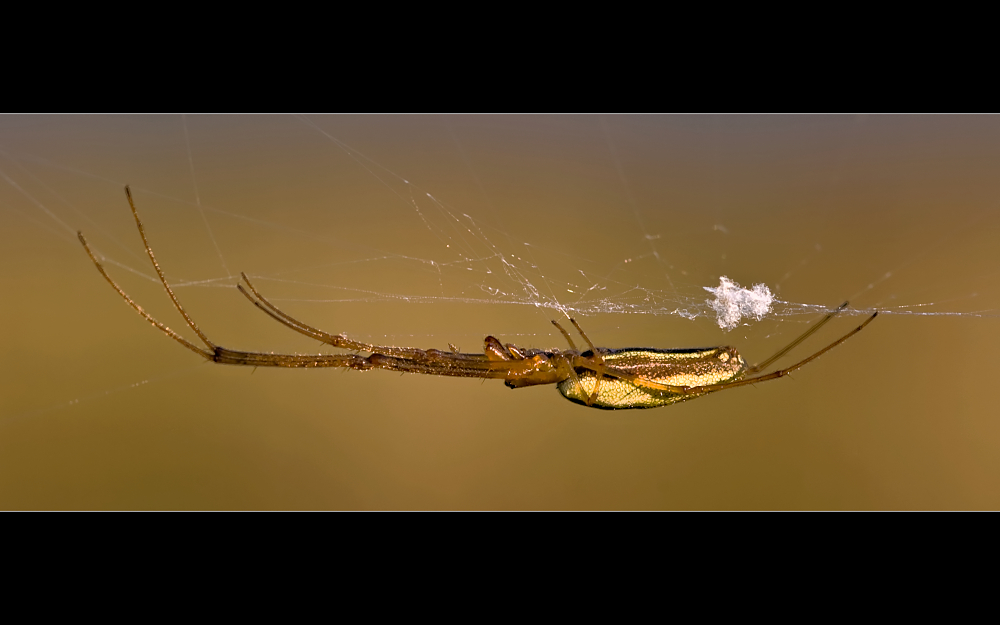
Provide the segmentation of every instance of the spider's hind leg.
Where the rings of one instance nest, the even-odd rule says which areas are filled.
[[[749,377],[736,381],[725,383],[695,387],[688,387],[683,389],[683,393],[697,393],[714,392],[781,378],[813,361],[844,342],[862,330],[879,315],[877,310],[861,324],[835,341],[804,359],[786,368],[769,373]],[[841,306],[820,323],[823,323],[842,310],[845,306]],[[774,357],[768,360],[773,361]],[[812,333],[808,331],[807,335]],[[798,340],[793,343],[797,344]]]
[[[785,355],[817,331],[841,312],[850,304],[846,301],[834,310],[830,312],[821,320],[783,348],[767,359],[748,368],[745,375],[752,375],[764,370],[773,363]]]

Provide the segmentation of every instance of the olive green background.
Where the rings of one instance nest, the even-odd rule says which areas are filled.
[[[995,397],[1000,302],[999,117],[965,116],[3,116],[0,120],[0,509],[975,509],[1000,507],[1000,424]],[[931,312],[965,313],[957,316],[884,315],[851,340],[789,378],[648,411],[605,412],[573,405],[548,386],[510,391],[499,382],[339,370],[253,370],[206,364],[143,321],[103,281],[74,237],[78,228],[109,261],[108,270],[143,307],[193,340],[152,275],[121,188],[131,184],[155,252],[192,316],[212,339],[231,348],[308,353],[318,347],[255,311],[232,286],[243,270],[280,306],[308,323],[363,340],[410,346],[479,350],[485,334],[529,347],[564,346],[549,322],[559,311],[516,301],[585,302],[602,296],[622,308],[579,318],[596,343],[607,346],[688,347],[733,343],[749,361],[765,358],[807,328],[814,315],[780,316],[723,333],[711,319],[659,314],[704,298],[723,274],[745,285],[762,281],[789,302]],[[795,353],[804,356],[858,324],[861,315],[837,319]],[[540,290],[525,296],[524,280]]]

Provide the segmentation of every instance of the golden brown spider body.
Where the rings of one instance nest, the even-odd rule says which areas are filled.
[[[186,322],[208,349],[195,345],[149,315],[113,281],[79,232],[79,239],[101,274],[135,311],[174,340],[212,362],[223,364],[302,368],[339,367],[358,370],[379,369],[411,373],[504,380],[509,388],[554,384],[569,401],[603,409],[631,409],[663,406],[722,390],[779,378],[807,364],[860,331],[877,316],[877,312],[856,328],[824,348],[792,366],[766,374],[755,375],[779,359],[847,307],[847,301],[770,358],[749,368],[734,347],[687,349],[630,348],[616,349],[595,347],[574,318],[568,319],[591,349],[578,351],[568,331],[552,320],[569,344],[570,350],[525,348],[503,343],[491,336],[486,337],[483,353],[471,353],[368,344],[333,335],[300,322],[274,306],[258,292],[244,273],[237,289],[259,309],[289,328],[333,347],[371,354],[280,354],[234,350],[216,345],[205,336],[180,304],[164,276],[148,242],[128,187],[125,192],[146,250],[164,288]]]

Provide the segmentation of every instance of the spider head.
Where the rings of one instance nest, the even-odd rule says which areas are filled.
[[[563,354],[556,352],[539,352],[532,353],[528,351],[523,359],[511,362],[508,376],[505,380],[505,385],[511,388],[558,383],[571,375],[571,364],[569,359]]]

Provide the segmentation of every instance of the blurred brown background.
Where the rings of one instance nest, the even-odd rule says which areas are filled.
[[[1000,428],[993,393],[1000,322],[999,118],[907,116],[65,116],[0,116],[0,509],[890,509],[997,508],[1000,504]],[[74,237],[78,228],[108,260],[108,271],[152,314],[193,340],[153,276],[121,188],[130,183],[154,249],[186,308],[212,339],[231,348],[310,353],[317,345],[267,319],[231,287],[242,270],[284,310],[318,327],[368,341],[477,351],[486,333],[528,347],[563,347],[548,321],[561,313],[532,302],[584,307],[606,302],[580,320],[596,343],[610,347],[736,345],[750,362],[765,357],[805,330],[816,315],[784,314],[723,333],[711,318],[686,319],[670,311],[700,304],[723,274],[745,285],[762,281],[788,302],[908,311],[961,314],[949,316],[885,314],[847,343],[787,379],[654,410],[605,412],[570,404],[551,386],[510,391],[500,383],[376,372],[257,370],[204,363],[140,319],[103,281]],[[804,356],[857,324],[861,315],[838,319],[794,353]]]

